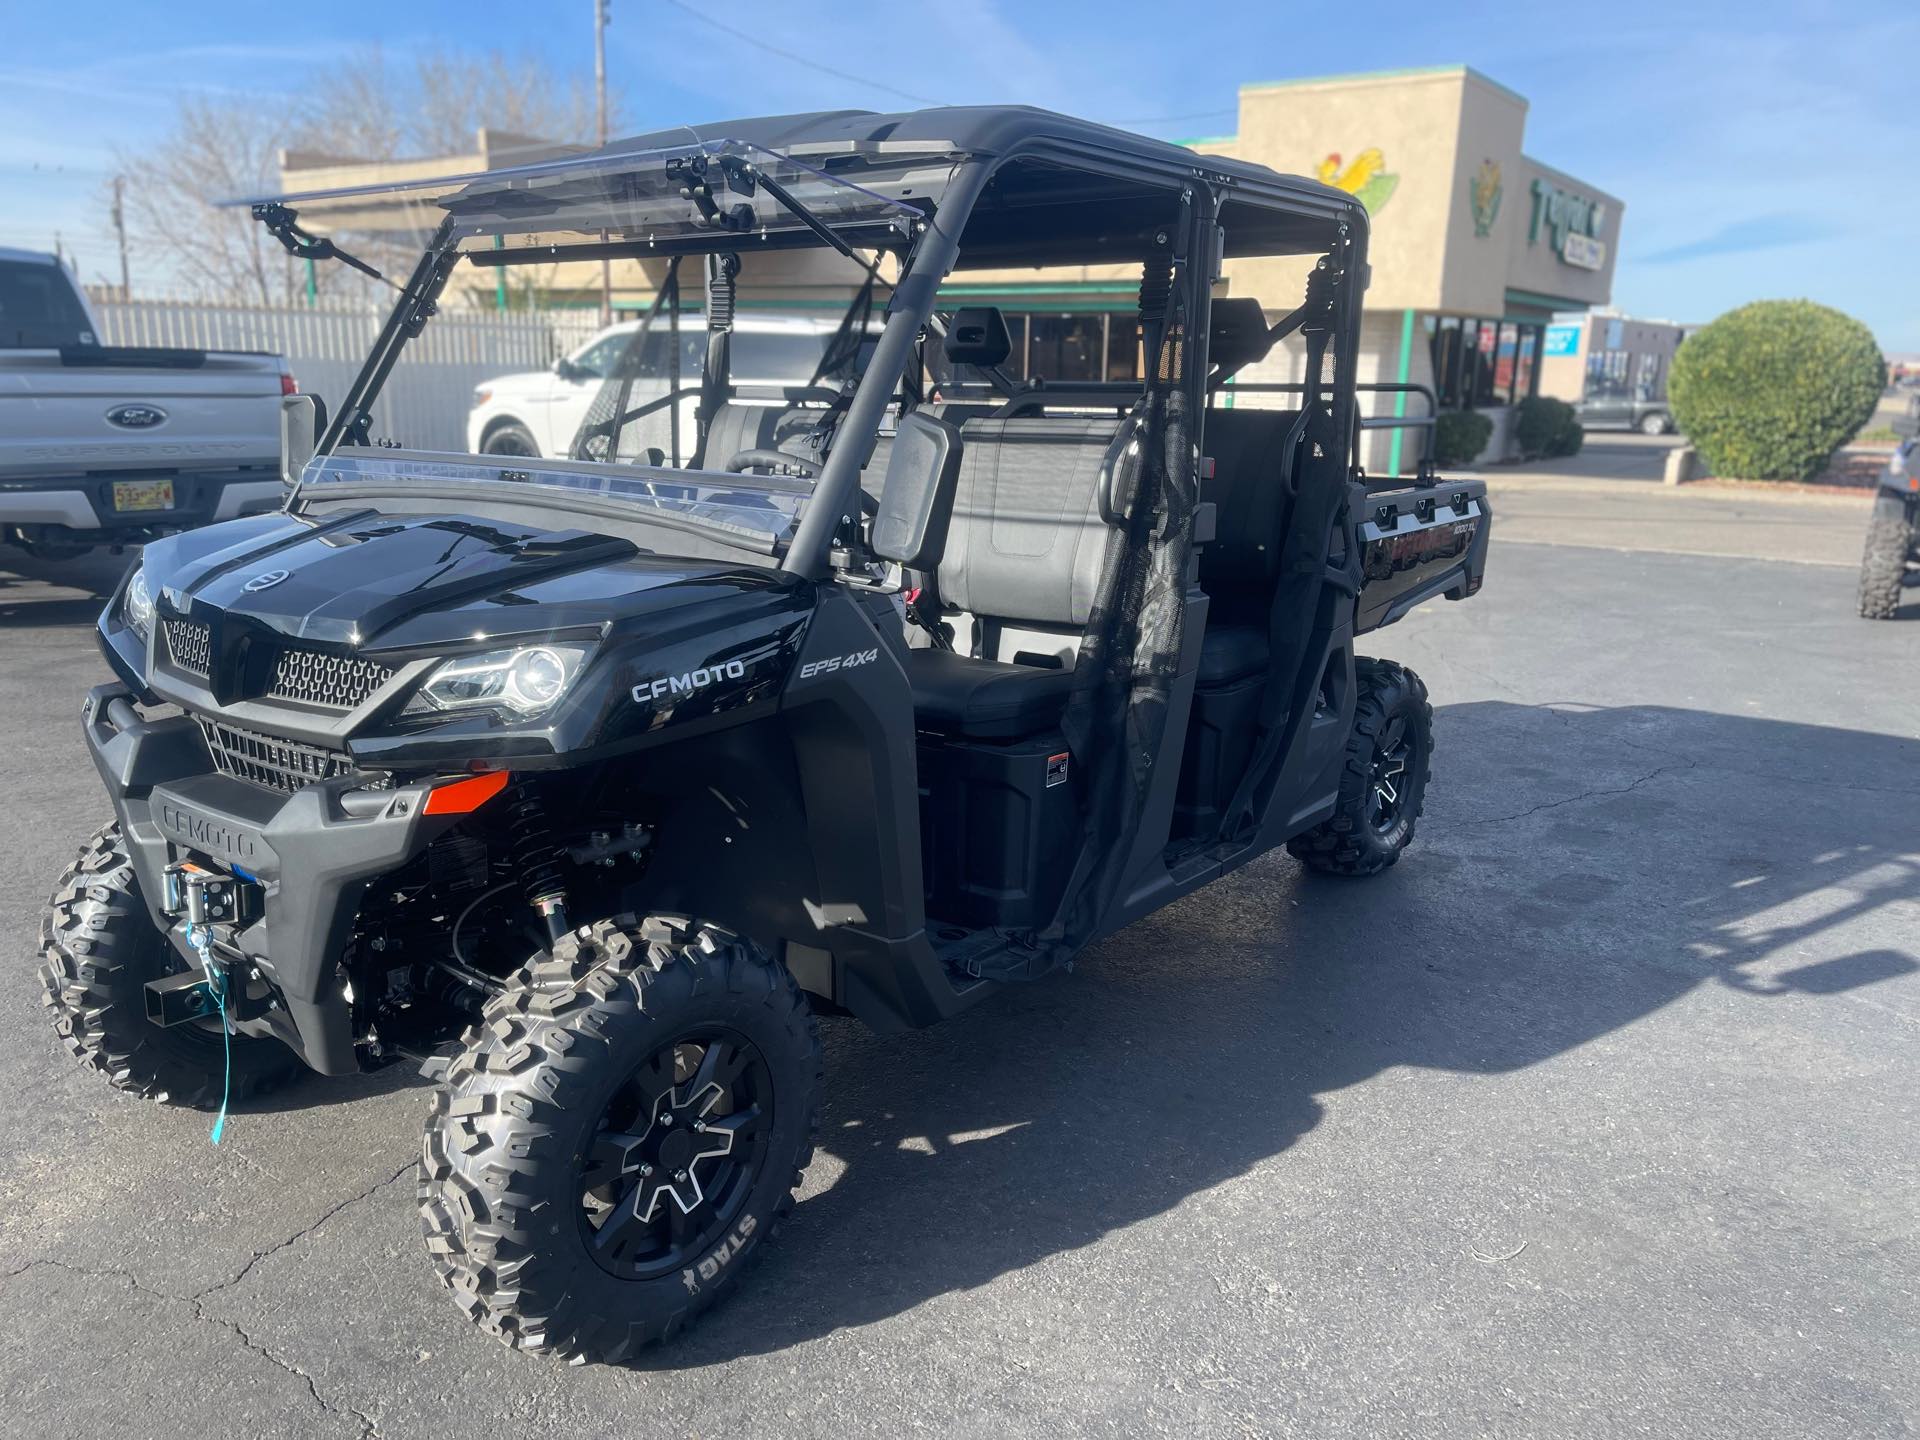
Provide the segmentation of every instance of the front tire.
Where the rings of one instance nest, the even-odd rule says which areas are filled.
[[[1412,838],[1431,776],[1432,714],[1425,685],[1412,670],[1389,661],[1363,658],[1354,661],[1358,694],[1336,810],[1326,821],[1288,841],[1289,851],[1309,869],[1351,877],[1376,874],[1395,863]]]
[[[56,887],[43,920],[41,942],[45,1003],[55,1011],[55,1028],[67,1050],[118,1088],[144,1097],[208,1110],[220,1104],[228,1060],[215,1022],[160,1028],[146,1018],[145,983],[187,968],[167,938],[154,925],[140,891],[119,825],[115,822],[92,836]],[[281,1085],[303,1073],[301,1061],[276,1039],[235,1035],[231,1041],[231,1098],[236,1101]]]
[[[1672,423],[1670,417],[1663,413],[1655,412],[1642,417],[1638,429],[1647,436],[1664,436],[1672,431]]]
[[[1908,559],[1915,545],[1915,527],[1902,497],[1883,492],[1877,495],[1866,538],[1858,592],[1859,614],[1866,619],[1894,619],[1898,612]]]
[[[610,1363],[671,1335],[732,1287],[784,1216],[812,1154],[822,1060],[817,1027],[791,974],[758,947],[716,927],[682,919],[623,916],[576,930],[512,979],[468,1035],[426,1122],[418,1191],[423,1232],[435,1268],[468,1317],[512,1347]]]

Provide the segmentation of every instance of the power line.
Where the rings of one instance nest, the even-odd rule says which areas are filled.
[[[906,91],[885,83],[834,69],[823,64],[815,58],[783,49],[767,42],[754,35],[713,18],[681,0],[664,0],[665,4],[710,27],[762,51],[843,81],[888,93],[919,104],[939,106],[948,102]]]

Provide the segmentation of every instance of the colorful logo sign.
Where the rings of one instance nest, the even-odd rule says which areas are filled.
[[[1329,154],[1317,167],[1316,174],[1320,181],[1354,195],[1371,216],[1377,215],[1393,194],[1398,184],[1398,174],[1384,172],[1384,155],[1379,147],[1370,147],[1359,154],[1351,164],[1342,169],[1342,156],[1337,152]]]
[[[1536,178],[1532,183],[1533,206],[1529,232],[1529,244],[1537,243],[1543,223],[1548,229],[1551,247],[1564,263],[1595,271],[1605,268],[1606,245],[1598,238],[1606,217],[1606,204],[1564,190],[1544,178]]]
[[[1501,166],[1487,157],[1468,182],[1476,237],[1487,238],[1498,216],[1503,195]]]

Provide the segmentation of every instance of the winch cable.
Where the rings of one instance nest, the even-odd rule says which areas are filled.
[[[227,1013],[225,988],[212,958],[210,935],[189,922],[184,935],[199,956],[207,985],[217,1004],[223,1045],[223,1084],[221,1104],[210,1134],[210,1142],[216,1146],[220,1145],[229,1112],[232,1068],[231,1044],[232,1024]]]

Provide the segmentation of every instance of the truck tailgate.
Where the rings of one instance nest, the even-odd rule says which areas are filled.
[[[78,355],[54,350],[0,350],[0,479],[54,479],[102,472],[175,471],[201,472],[277,464],[282,364],[276,355],[233,352],[95,350]]]
[[[1369,491],[1367,511],[1360,525],[1362,584],[1355,630],[1364,632],[1399,619],[1416,605],[1437,596],[1460,600],[1478,592],[1484,575],[1491,520],[1484,481],[1440,479],[1429,485],[1394,485]]]

